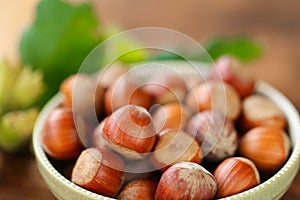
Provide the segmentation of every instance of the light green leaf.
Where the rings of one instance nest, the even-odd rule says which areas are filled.
[[[43,94],[44,90],[43,75],[40,71],[36,70],[37,71],[32,71],[32,69],[28,67],[23,67],[14,84],[11,88],[10,101],[10,107],[14,109],[27,107],[33,105],[40,97]]]
[[[224,37],[220,37],[218,38],[214,38],[208,41],[207,45],[205,45],[205,48],[214,61],[215,60],[221,56],[227,54],[233,56],[242,61],[250,61],[255,59],[261,55],[262,53],[262,48],[260,44],[254,41],[247,37],[234,37],[228,38]]]
[[[0,58],[0,116],[4,111],[8,109],[8,104],[10,103],[11,99],[11,89],[13,86],[21,70],[22,69],[18,66],[13,66],[6,60]]]
[[[118,27],[114,26],[107,28],[104,33],[105,38],[108,38],[112,36],[114,37],[108,41],[110,41],[108,45],[105,48],[104,64],[108,64],[111,62],[116,61],[111,59],[115,59],[118,61],[126,64],[129,63],[141,62],[146,60],[149,56],[147,50],[143,49],[141,44],[133,38],[126,34],[118,35],[121,31]],[[124,52],[128,52],[125,55]]]
[[[48,90],[45,101],[57,91],[62,80],[69,75],[77,72],[81,64],[90,51],[102,40],[98,31],[98,20],[93,12],[92,7],[89,3],[83,3],[79,5],[72,5],[61,0],[41,0],[37,6],[35,19],[33,23],[22,36],[20,44],[21,58],[24,63],[30,65],[35,69],[39,69],[44,72]],[[95,68],[99,68],[99,63],[95,63]],[[99,56],[99,61],[100,63],[101,56]]]

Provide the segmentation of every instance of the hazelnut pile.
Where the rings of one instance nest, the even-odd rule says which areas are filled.
[[[193,84],[187,84],[188,77],[181,76],[175,73],[160,73],[142,83],[127,75],[129,68],[118,64],[101,71],[98,76],[79,74],[71,76],[62,83],[60,91],[64,98],[61,106],[53,110],[46,119],[42,133],[42,144],[44,149],[55,168],[74,183],[90,191],[109,197],[120,199],[153,199],[157,200],[170,199],[213,199],[231,196],[256,186],[276,173],[287,160],[291,147],[289,137],[285,130],[287,122],[285,116],[278,106],[264,96],[254,92],[254,81],[242,78],[236,74],[229,58],[223,57],[217,61],[216,66],[210,73],[206,80],[193,80]]]

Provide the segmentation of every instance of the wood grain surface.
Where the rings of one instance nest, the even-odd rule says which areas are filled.
[[[236,0],[221,1],[217,0],[156,0],[149,1],[131,0],[120,0],[116,1],[104,0],[91,0],[99,17],[102,21],[102,25],[107,26],[114,24],[119,24],[125,29],[148,26],[158,26],[177,30],[193,38],[201,43],[207,38],[217,35],[229,35],[246,34],[260,41],[264,47],[264,53],[262,57],[240,69],[241,73],[251,77],[269,82],[287,96],[294,104],[299,111],[300,107],[300,55],[299,51],[300,41],[300,1],[280,0],[274,1],[248,0],[244,1]],[[1,153],[2,159],[0,171],[0,200],[37,199],[50,200],[55,199],[40,176],[33,155],[28,150],[18,154],[9,154]],[[14,61],[18,60],[18,43],[21,33],[27,26],[34,15],[34,7],[38,0],[0,0],[0,56],[6,56]],[[288,191],[283,198],[285,200],[300,199],[300,175],[298,174]]]

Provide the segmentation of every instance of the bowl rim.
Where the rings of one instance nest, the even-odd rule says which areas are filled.
[[[224,199],[233,199],[244,198],[266,187],[275,183],[277,179],[281,177],[284,173],[290,170],[295,166],[298,172],[299,168],[299,164],[300,154],[300,134],[296,134],[300,129],[300,118],[297,110],[287,97],[280,92],[272,86],[265,82],[260,80],[255,83],[255,90],[258,94],[262,94],[268,98],[276,104],[282,109],[286,116],[288,124],[288,131],[291,142],[292,150],[286,163],[282,166],[280,170],[271,177],[259,185],[238,194],[223,198]],[[45,153],[42,147],[41,143],[41,139],[42,125],[46,119],[49,112],[60,105],[63,99],[62,94],[58,93],[43,107],[40,113],[35,124],[32,140],[34,153],[36,158],[39,162],[49,173],[53,175],[56,180],[62,182],[66,186],[72,190],[75,190],[91,197],[97,199],[111,200],[115,198],[108,197],[92,192],[81,187],[75,184],[58,172],[50,162]],[[296,178],[293,175],[292,179]],[[293,132],[295,134],[290,134]]]
[[[86,195],[97,198],[101,198],[106,200],[110,200],[113,199],[102,195],[100,195],[85,189],[75,184],[58,172],[48,159],[46,154],[41,144],[41,139],[42,125],[46,119],[49,113],[50,112],[61,104],[63,97],[60,93],[59,93],[50,99],[50,100],[44,107],[41,111],[34,128],[33,137],[33,145],[34,153],[36,158],[42,166],[45,169],[51,174],[53,174],[53,177],[58,181],[62,182],[64,185],[73,190],[76,190],[85,194]]]
[[[237,199],[241,197],[245,197],[245,195],[254,194],[259,190],[267,186],[267,185],[271,185],[287,171],[291,170],[291,169],[295,164],[298,172],[299,168],[299,164],[300,154],[300,134],[296,134],[300,129],[300,119],[298,111],[288,98],[272,86],[261,80],[256,82],[255,87],[255,91],[259,94],[266,96],[268,98],[282,109],[286,117],[288,123],[287,127],[289,131],[288,134],[290,138],[292,150],[287,160],[280,170],[278,171],[271,177],[262,183],[250,189],[245,191],[228,197],[222,198],[227,200],[232,199]],[[290,115],[286,115],[287,112]],[[295,179],[295,176],[291,178]],[[293,132],[295,134],[290,134]]]

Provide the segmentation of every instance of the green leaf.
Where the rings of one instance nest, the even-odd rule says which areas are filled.
[[[204,47],[207,52],[203,50],[199,52],[181,52],[177,54],[170,52],[161,52],[150,57],[149,60],[185,60],[183,59],[205,62],[209,63],[213,60],[215,60],[221,56],[226,54],[233,56],[241,61],[250,61],[255,59],[261,55],[262,49],[261,45],[246,37],[234,37],[230,38],[220,37],[218,38],[214,38],[209,40]]]
[[[151,61],[158,61],[173,60],[184,60],[184,58],[178,54],[172,52],[164,51],[157,54],[155,54],[147,60]]]
[[[242,61],[250,61],[255,59],[260,56],[262,52],[262,48],[261,45],[246,37],[240,37],[242,36],[238,37],[234,37],[230,38],[222,37],[211,39],[205,46],[205,48],[210,56],[211,56],[213,60],[215,60],[219,57],[226,54],[233,56]]]
[[[52,96],[57,91],[62,80],[69,75],[77,72],[81,64],[90,51],[101,41],[101,37],[97,29],[98,27],[98,20],[93,12],[91,4],[83,3],[79,5],[72,5],[61,0],[41,0],[36,9],[36,17],[32,25],[22,36],[20,43],[21,58],[24,63],[30,65],[35,69],[39,69],[43,71],[45,75],[45,80],[48,90],[46,99]],[[100,60],[91,67],[98,69]]]
[[[0,116],[6,112],[13,110],[24,109],[29,107],[36,103],[43,93],[44,89],[43,74],[38,70],[33,71],[29,66],[24,66],[20,64],[14,65],[4,59],[0,59]]]
[[[7,60],[0,58],[0,116],[8,109],[8,105],[11,101],[11,89],[16,81],[18,76],[20,73],[21,69],[18,65],[14,66],[11,65]]]
[[[130,35],[124,34],[118,34],[122,32],[119,28],[115,26],[112,26],[107,28],[104,32],[105,38],[109,38],[109,41],[106,47],[105,46],[105,51],[103,59],[104,59],[104,64],[107,64],[115,60],[119,62],[127,64],[132,63],[145,61],[149,56],[147,50],[142,48],[142,45],[137,41],[133,39]]]
[[[25,108],[33,105],[40,98],[44,91],[43,74],[38,70],[32,71],[31,67],[25,66],[24,66],[21,71],[13,85],[10,89],[10,100],[8,103],[10,109],[12,109]],[[27,94],[30,92],[30,95]]]

